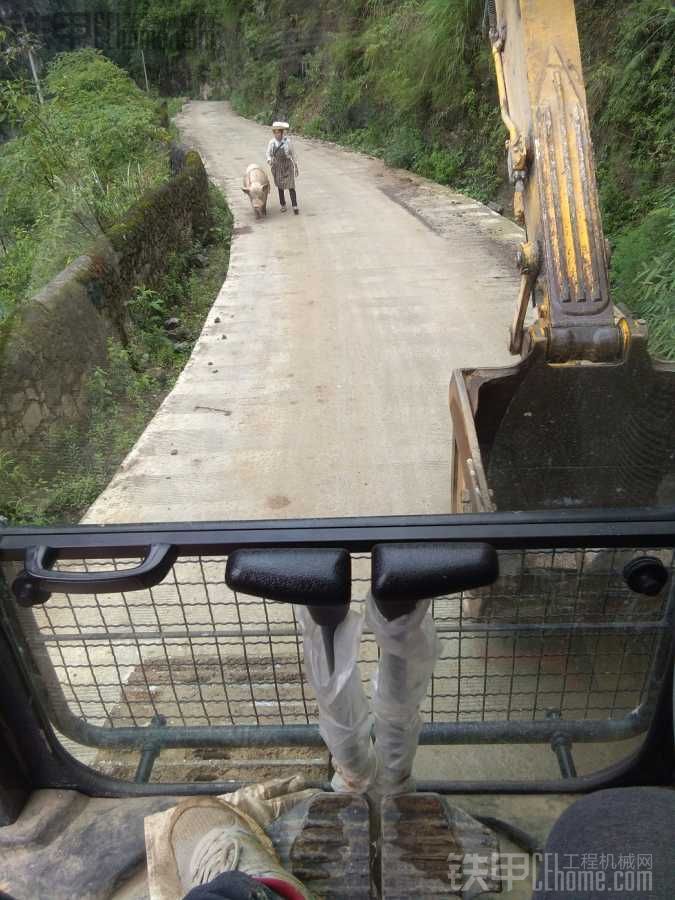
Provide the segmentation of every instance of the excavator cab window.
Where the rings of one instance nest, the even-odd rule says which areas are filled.
[[[314,896],[339,897],[673,897],[675,531],[675,364],[654,351],[654,325],[614,300],[573,0],[488,0],[486,4],[257,2],[108,4],[42,2],[0,8],[0,798],[0,898],[178,900],[158,860],[170,810],[192,797],[204,806],[241,788],[299,775],[313,792],[291,809],[265,795],[256,833],[281,869]],[[450,83],[484,71],[493,67],[506,155],[500,204],[473,199],[471,173],[488,171],[457,143],[482,100],[473,86],[453,113]],[[638,36],[653,79],[668,68],[658,10]]]

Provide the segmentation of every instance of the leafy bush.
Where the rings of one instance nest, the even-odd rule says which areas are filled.
[[[19,297],[23,296],[27,291],[31,281],[37,250],[36,242],[30,232],[23,228],[17,228],[14,233],[13,240],[0,262],[0,317],[3,310],[9,311],[14,305]]]
[[[324,93],[322,107],[322,118],[328,134],[334,137],[338,137],[358,127],[362,127],[366,119],[364,115],[361,103],[364,89],[364,75],[352,78],[337,78],[331,81]]]
[[[457,183],[461,176],[464,164],[464,154],[457,150],[447,150],[443,148],[436,148],[419,157],[413,169],[422,176],[446,185]]]
[[[675,65],[675,7],[663,0],[613,0],[610,11],[591,0],[584,0],[579,5],[580,27],[588,89],[589,104],[599,173],[599,182],[605,227],[610,234],[615,234],[628,225],[634,224],[657,204],[663,185],[673,182],[675,174],[672,149],[675,141],[675,99],[672,76]]]
[[[386,136],[378,125],[375,123],[368,127],[354,130],[346,133],[341,140],[345,145],[357,150],[380,156],[384,155]]]
[[[323,116],[316,116],[305,124],[302,130],[305,135],[316,138],[328,138],[330,134],[330,130],[328,124]]]
[[[613,292],[615,300],[634,314],[647,319],[649,324],[650,348],[654,354],[675,360],[675,191],[670,191],[662,195],[662,205],[648,214],[640,224],[625,231],[617,240],[612,259]]]
[[[425,150],[423,137],[419,130],[407,125],[400,125],[390,132],[384,147],[383,157],[388,166],[402,168],[414,168],[417,161]]]

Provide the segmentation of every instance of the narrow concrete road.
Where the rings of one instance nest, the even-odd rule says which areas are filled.
[[[273,189],[267,221],[256,222],[240,184],[247,163],[263,161],[270,130],[236,116],[224,102],[190,102],[177,119],[184,141],[200,150],[212,179],[225,191],[236,220],[229,275],[213,307],[187,367],[107,489],[87,514],[89,522],[144,522],[320,516],[440,513],[450,510],[448,382],[454,367],[507,363],[506,334],[516,291],[512,250],[520,232],[514,226],[481,205],[441,187],[388,170],[380,161],[317,142],[295,139],[300,165],[298,184],[301,215],[282,214]]]

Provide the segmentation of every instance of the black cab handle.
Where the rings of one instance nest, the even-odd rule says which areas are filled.
[[[177,557],[177,549],[169,544],[155,544],[150,546],[144,560],[137,566],[124,570],[85,572],[68,570],[55,570],[51,568],[57,558],[57,551],[47,546],[29,547],[26,551],[24,569],[12,583],[12,590],[19,605],[29,607],[45,603],[53,592],[84,593],[98,593],[142,590],[156,585],[166,577]]]

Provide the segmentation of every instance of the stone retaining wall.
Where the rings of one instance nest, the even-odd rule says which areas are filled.
[[[120,224],[52,280],[38,294],[18,308],[0,339],[0,449],[12,453],[27,449],[40,438],[40,433],[53,423],[73,424],[86,415],[85,384],[95,368],[106,364],[109,337],[127,343],[129,331],[127,303],[138,285],[152,286],[164,273],[172,251],[188,248],[195,240],[204,238],[210,226],[207,177],[201,158],[195,151],[172,151],[171,164],[175,175],[145,195]]]

